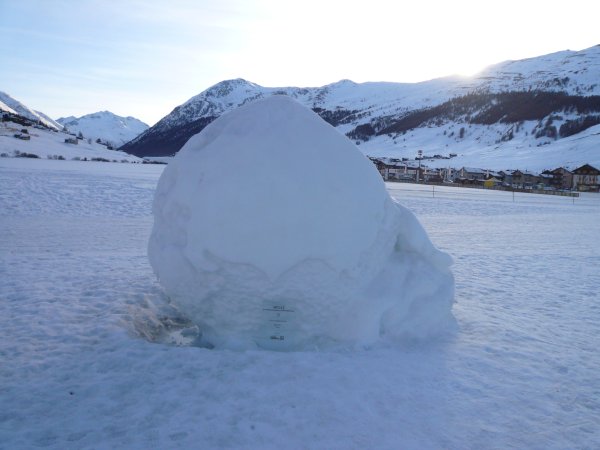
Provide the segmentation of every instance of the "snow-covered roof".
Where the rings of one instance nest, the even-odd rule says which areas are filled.
[[[488,173],[488,171],[483,169],[477,168],[465,167],[464,166],[462,170],[463,170],[470,173],[475,173],[484,174]]]
[[[532,176],[536,177],[538,177],[541,175],[538,173],[526,170],[522,171],[519,171],[524,175]]]
[[[396,158],[379,157],[369,157],[374,163],[378,162],[384,164],[388,167],[401,168],[416,169],[420,167],[425,170],[428,166],[422,163],[420,165],[418,161],[402,161]]]

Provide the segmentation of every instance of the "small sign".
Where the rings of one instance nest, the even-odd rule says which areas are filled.
[[[263,348],[273,350],[289,350],[295,342],[297,337],[296,314],[295,308],[288,304],[268,301],[263,303],[261,310],[261,328],[257,337],[257,344]]]

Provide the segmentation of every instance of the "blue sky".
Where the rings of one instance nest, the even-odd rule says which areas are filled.
[[[597,21],[600,6],[588,1],[514,1],[494,2],[463,0],[452,1],[320,0],[287,1],[283,0],[169,0],[0,0],[0,89],[26,104],[55,118],[109,110],[120,115],[132,115],[152,125],[176,106],[221,80],[240,77],[265,86],[318,86],[347,78],[357,82],[372,81],[414,82],[457,73],[470,74],[486,65],[509,59],[519,59],[567,49],[580,50],[600,43]]]

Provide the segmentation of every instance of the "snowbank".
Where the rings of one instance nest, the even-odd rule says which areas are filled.
[[[424,337],[445,328],[451,318],[454,287],[450,257],[435,248],[413,214],[392,200],[372,163],[345,137],[311,111],[286,96],[274,96],[223,115],[190,140],[165,169],[159,181],[153,207],[155,221],[149,244],[149,259],[163,287],[178,308],[200,327],[203,343],[228,348],[250,348],[305,349],[337,342],[360,344],[374,343],[382,335],[397,337]]]

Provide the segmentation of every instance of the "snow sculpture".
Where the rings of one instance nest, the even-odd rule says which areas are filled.
[[[149,260],[162,286],[177,307],[199,326],[203,341],[222,348],[250,348],[309,349],[333,343],[365,345],[376,341],[382,336],[420,338],[436,332],[450,321],[454,289],[450,257],[435,248],[413,214],[390,198],[374,165],[344,136],[311,111],[290,98],[277,95],[244,106],[223,115],[190,139],[165,169],[159,181],[153,205],[154,225],[149,243]]]

